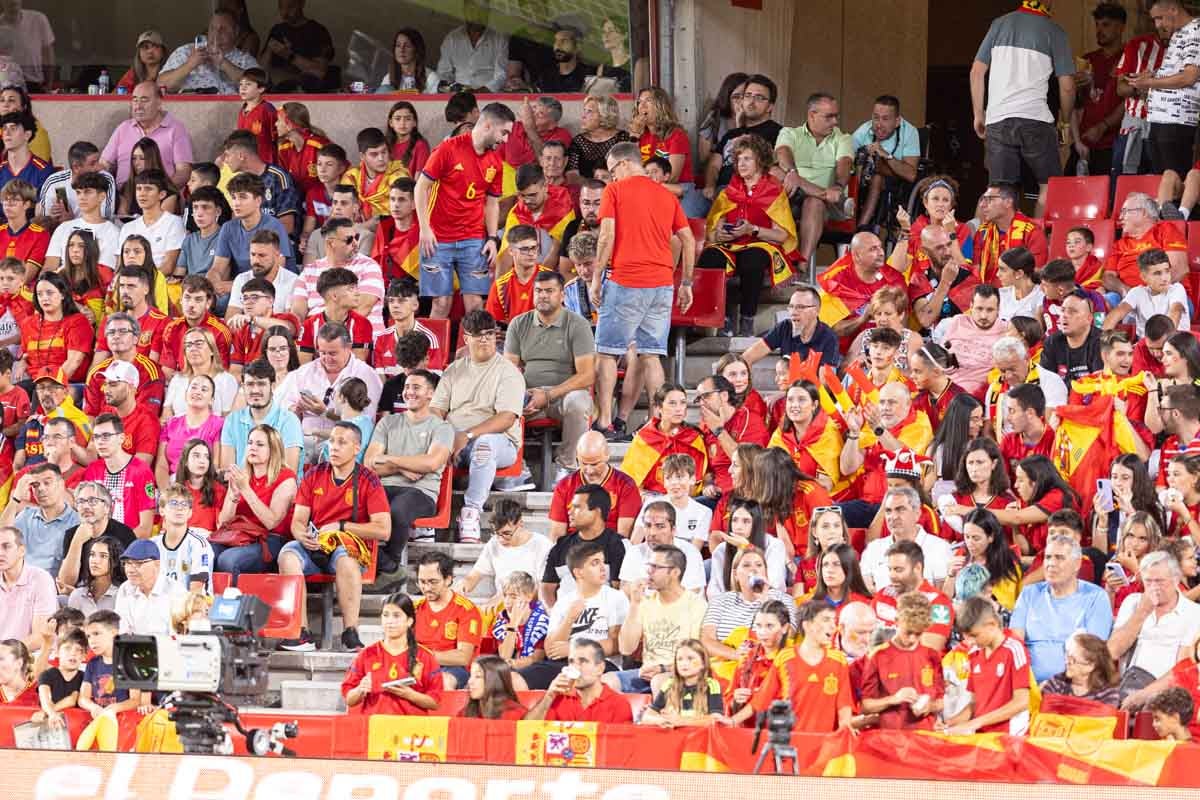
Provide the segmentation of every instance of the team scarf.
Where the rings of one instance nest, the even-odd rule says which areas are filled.
[[[840,454],[843,444],[836,423],[823,411],[818,411],[801,435],[797,436],[794,429],[785,432],[781,428],[776,430],[768,444],[769,447],[778,447],[789,453],[799,468],[805,472],[809,472],[806,462],[811,459],[819,471],[825,473],[835,485],[840,481]]]
[[[757,211],[759,218],[763,215],[786,232],[787,237],[781,245],[760,241],[740,243],[733,242],[711,245],[725,256],[727,274],[732,275],[735,271],[735,253],[748,248],[757,248],[769,253],[771,260],[771,286],[777,286],[792,276],[792,265],[799,257],[796,227],[787,196],[780,182],[768,175],[763,175],[752,189],[747,187],[742,177],[736,173],[729,184],[715,199],[708,215],[706,224],[708,241],[714,241],[717,226],[723,222],[735,222],[749,219],[752,212]]]
[[[518,225],[528,225],[545,232],[557,241],[561,241],[566,227],[576,216],[574,212],[574,204],[569,191],[565,186],[547,185],[548,194],[540,216],[535,219],[532,213],[523,201],[519,200],[510,211],[505,221],[505,229],[509,230]],[[505,238],[501,243],[498,253],[503,254],[508,248],[508,242]]]
[[[998,442],[1004,434],[1004,411],[1002,399],[1011,387],[999,377],[1000,373],[998,369],[993,368],[989,373],[989,384],[986,394],[986,405],[992,412],[994,416],[994,424],[995,438]],[[1035,385],[1040,384],[1040,375],[1037,362],[1031,362],[1029,372],[1024,382]]]
[[[1041,16],[1050,17],[1051,15],[1050,10],[1039,0],[1022,0],[1021,4],[1018,10],[1024,13],[1028,13]]]
[[[982,246],[976,248],[979,279],[984,283],[996,284],[995,274],[1001,253],[1024,244],[1026,236],[1038,227],[1032,220],[1021,213],[1017,211],[1008,231],[1001,233],[994,223],[983,223],[976,235]]]

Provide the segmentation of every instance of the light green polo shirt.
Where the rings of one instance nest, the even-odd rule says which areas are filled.
[[[837,161],[843,158],[853,158],[853,150],[852,137],[836,128],[818,144],[805,123],[797,127],[786,127],[781,130],[776,141],[776,148],[787,146],[793,153],[796,169],[800,177],[823,188],[827,188],[834,184]]]

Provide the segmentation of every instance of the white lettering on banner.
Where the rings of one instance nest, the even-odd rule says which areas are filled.
[[[367,775],[335,773],[332,777],[328,794],[326,796],[327,800],[399,800],[399,786],[395,780],[385,775]],[[284,797],[289,795],[282,793],[274,795],[264,795],[264,800],[269,797]],[[313,783],[319,787],[319,780]]]
[[[503,786],[497,786],[498,781],[489,781],[482,800],[523,800],[533,797],[536,785],[535,781],[521,780],[509,780],[503,782]]]
[[[72,800],[76,798],[93,798],[99,796],[103,783],[103,773],[97,769],[78,766],[51,767],[39,775],[34,790],[36,800]]]
[[[321,800],[322,781],[311,773],[303,771],[283,771],[266,775],[258,781],[254,796],[255,800],[277,800],[282,797],[291,800]],[[390,795],[376,795],[372,798],[355,796],[357,800],[397,800],[394,792]],[[351,797],[351,793],[346,793],[344,797]],[[331,791],[330,800],[335,796]]]
[[[187,756],[179,759],[174,780],[166,800],[244,800],[251,796],[251,790],[255,783],[255,770],[248,762],[225,757]],[[200,789],[212,784],[217,775],[223,775],[227,781],[221,789]]]
[[[138,800],[136,793],[130,789],[134,781],[139,761],[138,756],[126,754],[117,757],[110,775],[108,788],[104,796],[105,800]]]
[[[452,778],[439,778],[424,778],[412,782],[405,791],[403,800],[470,800],[476,800],[476,784],[468,780]]]

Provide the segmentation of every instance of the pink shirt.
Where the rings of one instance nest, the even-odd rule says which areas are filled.
[[[357,253],[349,262],[343,265],[358,277],[358,291],[376,297],[376,302],[367,316],[372,326],[372,336],[378,336],[384,331],[383,310],[385,287],[382,271],[378,263],[366,256]],[[317,291],[317,285],[320,275],[333,266],[327,257],[316,261],[303,269],[293,288],[292,300],[303,298],[307,303],[307,316],[322,313],[324,309],[324,300]]]
[[[132,150],[138,140],[146,136],[154,140],[159,148],[168,177],[172,176],[178,164],[191,164],[193,160],[192,142],[185,125],[165,111],[161,122],[153,131],[148,133],[132,119],[127,119],[117,126],[104,148],[101,157],[103,161],[116,165],[115,176],[118,185],[122,184],[129,178]]]
[[[57,591],[54,579],[43,569],[26,563],[15,584],[8,584],[4,576],[0,573],[0,640],[12,638],[23,639],[31,635],[34,616],[49,616],[58,609]]]
[[[44,81],[43,58],[45,48],[55,43],[55,36],[46,15],[38,11],[22,9],[15,28],[15,60],[21,65],[26,81],[40,83]]]
[[[952,373],[952,380],[968,393],[979,396],[987,383],[987,375],[993,365],[992,348],[993,344],[1006,333],[1007,326],[998,321],[988,330],[980,330],[967,314],[959,314],[949,320],[944,335],[943,344],[953,352],[959,363],[959,368]]]

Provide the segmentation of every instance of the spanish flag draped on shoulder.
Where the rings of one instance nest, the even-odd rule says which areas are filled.
[[[666,457],[678,453],[690,455],[696,462],[696,483],[698,487],[707,469],[707,455],[702,434],[692,426],[684,425],[674,434],[662,432],[659,418],[653,418],[636,433],[621,463],[620,470],[633,479],[643,492],[666,493],[662,477],[662,462]]]
[[[529,225],[545,232],[555,240],[561,242],[566,227],[575,218],[574,203],[567,187],[555,185],[547,185],[547,196],[540,215],[536,219],[523,201],[518,201],[509,212],[503,227],[507,231],[518,225]],[[504,253],[508,246],[507,239],[501,242],[500,253]]]
[[[786,193],[780,183],[769,175],[763,175],[753,187],[747,187],[742,177],[735,174],[729,184],[715,199],[706,221],[707,241],[715,241],[714,232],[721,223],[735,224],[745,221],[764,228],[778,226],[784,230],[787,237],[781,245],[746,237],[731,242],[709,245],[725,255],[727,274],[733,275],[735,269],[734,254],[751,247],[763,250],[771,256],[770,281],[774,287],[792,276],[792,266],[799,258],[796,228]]]
[[[823,411],[818,411],[803,433],[798,436],[793,428],[785,432],[782,428],[776,430],[768,443],[768,447],[777,447],[788,452],[799,469],[805,473],[814,477],[821,473],[825,474],[836,486],[841,479],[839,460],[844,441],[836,423]]]
[[[1091,508],[1097,479],[1107,477],[1112,463],[1120,454],[1136,452],[1135,433],[1126,415],[1115,412],[1113,395],[1101,395],[1087,405],[1060,405],[1054,412],[1060,420],[1055,436],[1052,454],[1054,464],[1081,498],[1080,508]]]

